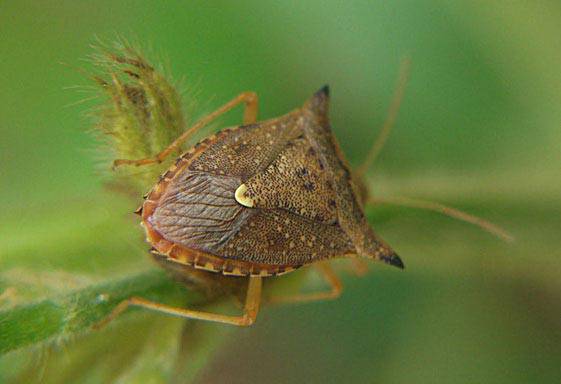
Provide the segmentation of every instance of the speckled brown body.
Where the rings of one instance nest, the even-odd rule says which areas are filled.
[[[180,157],[163,176],[146,198],[141,211],[142,221],[155,253],[169,261],[204,270],[237,276],[269,276],[282,274],[307,264],[336,257],[357,255],[380,260],[403,268],[400,258],[373,233],[365,218],[354,188],[350,172],[330,130],[328,119],[328,93],[325,87],[315,94],[303,107],[278,118],[249,125],[226,129],[200,142]]]

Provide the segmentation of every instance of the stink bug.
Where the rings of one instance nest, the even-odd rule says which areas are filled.
[[[303,106],[278,118],[257,122],[257,95],[251,92],[243,93],[194,125],[154,158],[135,160],[115,160],[114,165],[146,165],[160,162],[173,152],[195,132],[222,114],[241,104],[245,104],[243,125],[225,129],[203,140],[181,155],[146,196],[144,202],[137,212],[145,229],[153,258],[162,266],[184,280],[204,279],[225,287],[247,286],[243,315],[231,316],[173,307],[135,297],[122,302],[99,326],[113,318],[130,305],[138,306],[178,316],[244,326],[252,324],[257,315],[261,298],[262,279],[285,274],[310,264],[317,266],[331,285],[330,291],[287,298],[283,301],[306,301],[338,297],[342,285],[327,262],[335,257],[363,258],[376,260],[400,268],[404,267],[403,260],[370,228],[362,209],[367,200],[365,190],[359,178],[353,175],[331,131],[328,115],[329,89],[325,86],[314,94]],[[364,171],[380,149],[397,111],[405,83],[406,68],[403,70],[385,130],[359,173]],[[474,223],[496,232],[501,231],[488,223],[463,213],[439,205],[427,206],[409,201],[409,205],[433,209]]]

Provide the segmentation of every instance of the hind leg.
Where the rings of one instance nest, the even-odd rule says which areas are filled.
[[[342,289],[342,283],[329,264],[325,262],[321,262],[314,265],[330,286],[329,290],[324,291],[283,296],[274,296],[268,299],[268,303],[296,303],[307,302],[336,299],[341,295]]]

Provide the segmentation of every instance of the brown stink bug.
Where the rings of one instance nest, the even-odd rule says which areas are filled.
[[[122,302],[100,325],[105,323],[131,305],[138,306],[182,317],[246,326],[253,323],[257,315],[261,298],[262,279],[287,273],[310,264],[316,265],[332,286],[331,291],[293,297],[293,301],[307,301],[335,297],[340,293],[341,283],[326,261],[337,257],[362,258],[377,260],[401,268],[405,267],[398,255],[372,230],[363,213],[363,206],[367,201],[363,184],[352,173],[331,131],[328,117],[329,89],[325,86],[317,92],[301,107],[278,118],[257,122],[257,95],[250,92],[243,93],[194,125],[154,158],[135,160],[115,160],[115,166],[127,164],[138,166],[160,162],[173,152],[195,132],[220,115],[244,102],[245,106],[243,125],[225,129],[203,140],[180,156],[148,194],[139,210],[154,260],[177,276],[210,280],[223,286],[239,287],[247,285],[243,315],[231,316],[173,307],[135,297]],[[501,231],[488,223],[463,213],[438,205],[430,206],[409,200],[398,203],[433,209],[475,223],[497,233]],[[403,92],[406,76],[402,74],[386,127],[368,159],[367,164],[373,160],[387,134]]]

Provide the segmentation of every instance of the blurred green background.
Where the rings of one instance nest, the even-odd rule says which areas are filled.
[[[447,382],[454,383],[552,383],[561,381],[561,4],[557,1],[422,1],[268,1],[150,2],[2,1],[0,7],[0,289],[18,288],[0,303],[6,309],[107,281],[135,271],[151,269],[141,231],[128,213],[140,202],[114,198],[101,184],[90,119],[83,116],[97,101],[76,102],[92,95],[75,86],[91,86],[85,77],[60,62],[88,69],[85,59],[96,36],[109,42],[119,35],[147,46],[151,60],[164,58],[174,78],[184,77],[187,90],[195,90],[199,117],[246,89],[259,93],[261,118],[275,117],[297,106],[326,82],[332,89],[331,117],[335,133],[352,164],[359,164],[382,125],[392,93],[401,57],[412,57],[412,72],[397,125],[370,176],[373,191],[380,195],[402,195],[440,201],[484,217],[506,227],[518,240],[508,245],[469,225],[432,213],[403,208],[381,207],[368,210],[374,228],[400,253],[408,268],[403,272],[375,264],[365,278],[356,279],[340,267],[346,287],[340,301],[263,308],[253,328],[228,330],[219,325],[193,325],[192,335],[214,334],[221,340],[213,349],[198,345],[206,340],[186,339],[178,353],[178,333],[184,322],[138,311],[110,329],[75,336],[72,341],[28,346],[0,357],[0,382],[165,382],[177,372],[177,355],[185,354],[187,360],[200,360],[196,373],[183,377],[196,382],[419,383]],[[224,119],[224,125],[239,122],[239,111]],[[311,273],[305,284],[312,287],[322,285]]]

